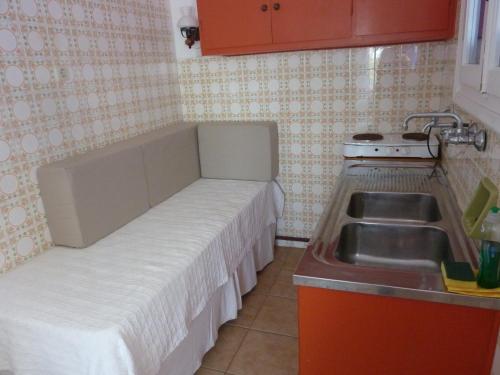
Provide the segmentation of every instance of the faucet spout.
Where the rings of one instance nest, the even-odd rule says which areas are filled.
[[[403,121],[403,126],[404,130],[408,130],[408,125],[411,120],[419,118],[428,118],[432,119],[434,126],[438,126],[438,120],[442,118],[450,118],[455,121],[457,125],[457,129],[461,130],[464,123],[462,119],[458,114],[451,112],[423,112],[421,113],[414,113],[407,115]]]
[[[481,130],[476,126],[469,126],[469,124],[465,124],[461,117],[457,113],[451,112],[424,112],[420,113],[412,113],[405,117],[402,126],[404,130],[408,130],[408,125],[411,120],[420,118],[431,119],[424,127],[423,132],[428,134],[434,128],[441,128],[441,139],[444,144],[465,144],[474,145],[478,151],[484,151],[486,147],[486,135],[485,130]],[[440,122],[440,119],[445,119],[443,118],[453,120],[450,122]]]
[[[442,129],[453,128],[455,127],[455,123],[440,123],[436,124],[433,120],[425,125],[422,131],[423,133],[427,133],[428,132],[430,128],[438,128]]]

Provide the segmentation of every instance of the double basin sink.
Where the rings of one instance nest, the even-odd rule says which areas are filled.
[[[368,275],[369,270],[397,271],[424,274],[440,274],[443,260],[468,261],[474,266],[473,245],[465,235],[461,223],[461,216],[445,175],[440,167],[427,163],[416,163],[366,162],[348,161],[345,165],[326,213],[322,217],[310,244],[314,256],[317,260],[330,265],[342,267],[350,266]]]
[[[397,193],[356,192],[351,195],[347,210],[347,214],[352,218],[364,220],[379,221],[379,223],[356,222],[343,225],[335,255],[338,260],[355,265],[439,272],[441,261],[446,260],[453,260],[449,239],[445,231],[432,226],[432,223],[440,221],[442,218],[436,198],[430,194]],[[405,225],[409,222],[416,223],[422,223],[422,225]],[[390,219],[391,223],[382,223]]]
[[[500,300],[482,297],[448,293],[444,285],[440,269],[442,261],[447,260],[470,263],[473,268],[477,268],[477,249],[475,243],[465,235],[461,221],[461,213],[444,171],[433,162],[403,162],[378,160],[347,160],[337,182],[328,205],[318,223],[304,255],[293,276],[294,285],[445,303],[500,310]]]

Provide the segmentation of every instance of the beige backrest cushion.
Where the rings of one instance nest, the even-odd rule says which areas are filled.
[[[207,178],[267,181],[274,179],[279,173],[279,153],[277,124],[273,122],[208,122],[198,124],[198,137],[201,172],[201,176]]]
[[[38,169],[38,180],[51,234],[55,244],[73,247],[85,247],[104,237],[148,210],[149,206],[147,186],[141,148],[136,139],[120,142],[101,149],[43,166]]]
[[[38,168],[38,180],[51,234],[55,244],[73,247],[86,247],[109,234],[195,181],[202,176],[208,178],[239,179],[269,181],[278,175],[278,136],[276,124],[271,122],[224,122],[220,123],[179,123],[93,151]]]
[[[195,124],[191,123],[181,123],[148,133],[147,138],[143,144],[144,161],[149,192],[149,202],[151,207],[160,203],[169,197],[200,178],[200,171],[198,151],[197,128]]]

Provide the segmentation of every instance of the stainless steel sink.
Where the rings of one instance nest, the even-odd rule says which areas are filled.
[[[426,226],[409,226],[393,224],[382,224],[353,223],[343,226],[335,255],[338,260],[355,265],[389,268],[404,269],[413,271],[440,272],[440,265],[443,260],[453,260],[450,244],[446,232],[437,228]]]
[[[405,193],[356,192],[351,195],[350,202],[347,210],[347,214],[354,218],[386,219],[418,221],[425,222],[435,222],[441,220],[441,216],[436,199],[431,195],[427,194]]]
[[[347,160],[336,184],[335,190],[309,242],[308,247],[294,275],[294,284],[305,286],[431,301],[486,308],[500,309],[500,299],[455,294],[446,292],[439,266],[443,259],[470,263],[473,268],[478,268],[476,245],[464,233],[461,221],[461,214],[445,174],[439,165],[434,162],[400,162],[381,160]]]

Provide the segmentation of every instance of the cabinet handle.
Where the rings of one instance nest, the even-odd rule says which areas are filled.
[[[280,6],[281,7],[280,3],[274,3],[273,5],[273,9],[277,11],[280,10]]]
[[[268,9],[268,5],[266,4],[262,4],[260,8],[262,12],[266,12]]]

